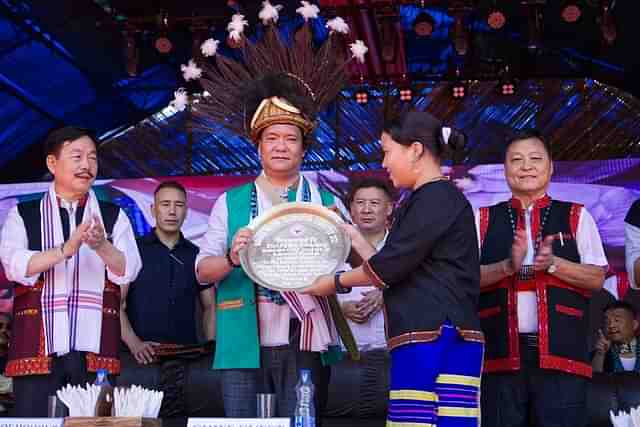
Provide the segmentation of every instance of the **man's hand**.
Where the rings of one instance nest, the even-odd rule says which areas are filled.
[[[555,235],[549,235],[542,241],[536,255],[534,259],[534,270],[539,271],[545,271],[553,264],[554,258],[552,247]]]
[[[99,249],[106,241],[106,234],[99,217],[94,215],[92,219],[92,225],[83,233],[82,237],[82,241],[88,245],[94,251]]]
[[[248,228],[241,228],[236,234],[233,239],[230,254],[231,259],[235,265],[240,265],[240,257],[239,252],[245,248],[246,248],[252,239],[254,234],[252,230]]]
[[[139,364],[147,364],[155,362],[155,351],[154,347],[160,344],[156,342],[147,341],[143,341],[136,339],[132,344],[128,346],[131,353]]]
[[[365,323],[369,320],[367,316],[363,315],[362,311],[357,308],[357,304],[361,302],[351,301],[341,303],[341,308],[346,318],[356,323]]]
[[[522,229],[518,229],[515,234],[511,250],[511,265],[514,273],[518,272],[521,268],[528,249],[526,230]]]
[[[382,309],[383,303],[383,291],[378,289],[374,289],[363,293],[363,298],[358,302],[357,306],[362,316],[364,316],[367,320],[374,316],[378,312]]]
[[[62,251],[66,259],[76,254],[84,242],[83,237],[87,233],[91,226],[91,221],[87,221],[80,224],[71,234],[68,240],[63,244]]]
[[[605,355],[609,350],[611,346],[611,342],[604,334],[600,328],[598,331],[598,340],[595,346],[596,352],[600,354]]]

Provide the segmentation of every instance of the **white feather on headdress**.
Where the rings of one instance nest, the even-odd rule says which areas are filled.
[[[442,139],[445,145],[447,145],[449,141],[452,131],[450,127],[443,126],[441,130],[442,135]]]
[[[281,5],[272,5],[268,0],[262,1],[262,8],[259,13],[259,17],[262,22],[265,26],[271,23],[276,24],[279,18],[279,11],[284,7]]]
[[[306,23],[310,19],[317,19],[320,11],[319,7],[314,4],[312,4],[307,1],[301,1],[302,6],[297,9],[296,8],[296,12],[302,16]]]
[[[181,70],[183,74],[183,78],[187,81],[200,78],[202,74],[202,69],[198,67],[194,60],[190,59],[187,65],[181,64]]]
[[[244,27],[248,25],[248,21],[244,19],[244,15],[240,14],[234,14],[231,20],[227,26],[227,30],[229,31],[231,38],[235,41],[239,41],[244,31]]]
[[[273,89],[264,80],[263,71],[279,70],[300,83],[299,93],[294,97],[301,105],[293,104],[305,113],[310,122],[315,120],[316,115],[332,101],[348,81],[349,61],[351,53],[334,47],[336,34],[329,38],[317,49],[308,49],[309,37],[295,37],[290,44],[281,37],[273,37],[263,43],[245,40],[247,22],[244,16],[238,14],[233,16],[227,27],[229,34],[226,40],[230,47],[250,47],[243,50],[243,57],[240,61],[228,57],[223,60],[229,63],[219,67],[203,65],[202,76],[199,80],[202,90],[210,92],[209,96],[189,96],[187,108],[197,116],[206,119],[197,125],[209,129],[209,123],[215,122],[238,134],[252,139],[252,129],[247,125],[254,113],[254,99],[257,107],[263,97],[262,90],[273,90],[276,95],[282,90],[281,78],[274,77]],[[278,15],[279,8],[266,1],[260,0],[264,9],[259,17],[270,19],[269,28],[264,34],[277,30],[272,22]],[[348,28],[343,20],[336,20],[334,28],[342,33],[347,32]],[[251,106],[247,101],[247,92],[251,93]],[[312,11],[307,4],[302,3],[303,8]],[[308,96],[310,102],[302,102],[302,98]],[[249,92],[245,89],[248,85],[252,88]],[[287,87],[292,84],[287,78]],[[307,0],[308,3],[316,3],[312,0]],[[279,0],[270,0],[273,4]],[[306,88],[303,95],[302,87]],[[178,101],[178,105],[185,103]]]
[[[203,42],[200,49],[201,49],[202,55],[206,57],[211,57],[216,55],[219,43],[219,41],[212,38],[210,38]]]
[[[356,40],[355,42],[350,44],[350,49],[353,56],[358,62],[363,63],[365,62],[364,55],[368,52],[368,48],[364,43],[362,40]]]
[[[330,32],[335,32],[344,34],[348,34],[350,30],[349,26],[348,25],[343,18],[339,17],[337,17],[332,19],[327,22],[326,27],[330,29]]]
[[[174,92],[174,99],[169,103],[170,107],[174,108],[178,111],[184,111],[189,103],[188,95],[185,89],[181,87]]]

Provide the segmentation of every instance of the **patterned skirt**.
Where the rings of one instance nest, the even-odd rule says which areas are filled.
[[[442,326],[442,332],[438,338],[431,342],[404,344],[391,351],[392,362],[390,396],[386,427],[425,427],[429,426],[450,427],[474,427],[480,425],[480,386],[484,347],[480,342],[465,341],[449,322]]]

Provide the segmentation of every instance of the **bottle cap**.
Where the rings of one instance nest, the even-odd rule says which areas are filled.
[[[98,369],[96,375],[96,381],[97,383],[101,383],[105,381],[107,377],[108,373],[107,369],[101,368],[102,369]]]

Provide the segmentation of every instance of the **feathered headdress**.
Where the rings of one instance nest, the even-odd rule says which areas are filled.
[[[230,44],[237,46],[242,50],[242,63],[218,54],[218,41],[210,39],[201,45],[202,59],[189,61],[182,69],[185,80],[197,79],[204,91],[203,95],[189,102],[185,91],[181,88],[176,93],[176,98],[171,104],[178,109],[185,109],[188,105],[192,106],[193,117],[198,127],[212,130],[211,121],[238,134],[246,136],[256,144],[263,129],[274,124],[291,124],[300,128],[305,138],[315,129],[317,114],[335,98],[347,81],[346,64],[353,59],[363,62],[367,47],[359,40],[351,44],[351,57],[347,53],[342,38],[348,34],[349,28],[342,18],[335,18],[327,22],[329,37],[318,49],[314,49],[309,20],[318,18],[319,8],[305,0],[297,11],[304,19],[304,23],[289,45],[281,38],[277,26],[281,5],[272,5],[268,0],[263,3],[259,17],[266,28],[263,37],[255,43],[245,37],[244,32],[247,22],[244,16],[235,14],[228,26]]]

